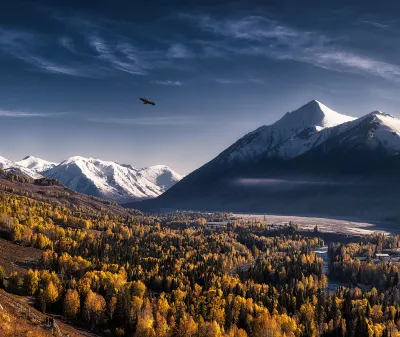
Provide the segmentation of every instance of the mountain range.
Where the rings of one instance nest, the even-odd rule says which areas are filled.
[[[31,178],[38,179],[44,177],[54,178],[67,187],[81,193],[114,201],[121,203],[149,198],[155,198],[179,181],[182,177],[167,166],[159,165],[138,169],[126,164],[120,164],[115,162],[77,156],[69,158],[59,163],[50,162],[42,159],[31,156],[28,156],[19,161],[13,162],[0,156],[0,167],[7,172],[11,172]]]
[[[221,153],[215,158],[184,178],[170,189],[155,199],[127,205],[146,210],[158,210],[162,208],[214,210],[224,210],[246,212],[260,212],[294,214],[314,214],[352,216],[385,220],[400,216],[396,202],[400,196],[400,180],[398,174],[400,167],[400,120],[394,117],[379,111],[374,111],[362,117],[357,118],[335,112],[320,102],[313,100],[296,110],[287,113],[274,124],[261,127],[247,134]]]

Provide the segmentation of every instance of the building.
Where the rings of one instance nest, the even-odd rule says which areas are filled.
[[[381,261],[386,261],[390,259],[390,258],[389,254],[385,253],[377,253],[376,256],[376,258],[380,260]]]

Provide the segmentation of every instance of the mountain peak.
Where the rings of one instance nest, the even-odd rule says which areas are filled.
[[[41,173],[57,165],[57,163],[50,162],[33,156],[28,155],[21,160],[15,163],[17,164],[28,169],[30,169],[38,173]]]
[[[341,114],[331,109],[322,103],[316,100],[312,100],[298,109],[291,112],[287,114],[281,119],[288,123],[290,118],[290,125],[309,127],[316,127],[319,129],[328,127],[332,127],[355,119],[355,118]]]
[[[314,99],[315,100],[312,100],[305,104],[304,106],[321,106],[321,105],[325,107],[327,107],[324,104],[319,101]]]
[[[375,111],[374,111],[368,114],[367,116],[373,115],[376,116],[383,116],[390,117],[396,119],[398,118],[391,116],[391,115],[381,111],[377,110]]]

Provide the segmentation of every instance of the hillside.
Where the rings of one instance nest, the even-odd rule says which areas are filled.
[[[72,210],[77,210],[82,207],[86,209],[91,213],[111,213],[123,216],[128,214],[127,210],[110,201],[104,200],[99,198],[87,196],[65,187],[54,179],[43,178],[35,180],[18,175],[10,173],[0,169],[0,193],[4,193],[13,194],[30,197],[32,199],[66,207]]]

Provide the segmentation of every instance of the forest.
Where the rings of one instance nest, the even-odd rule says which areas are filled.
[[[317,234],[304,236],[293,224],[279,229],[261,221],[244,221],[232,218],[227,214],[208,214],[192,213],[148,215],[132,212],[120,213],[105,209],[101,210],[84,205],[69,207],[57,202],[32,199],[30,195],[4,190],[0,192],[0,236],[16,244],[40,249],[42,253],[37,267],[21,272],[8,272],[0,265],[0,286],[10,293],[34,298],[36,308],[45,313],[62,315],[65,321],[100,335],[150,337],[244,337],[369,336],[373,337],[400,336],[400,290],[397,264],[374,260],[375,254],[387,249],[393,250],[400,247],[400,237],[377,234],[363,237],[359,242],[342,243],[336,242],[329,243],[328,253],[329,275],[324,274],[324,260],[315,251],[326,244]],[[209,230],[205,225],[207,221],[226,221],[227,225],[215,230]],[[333,291],[328,290],[329,279],[344,283]]]

